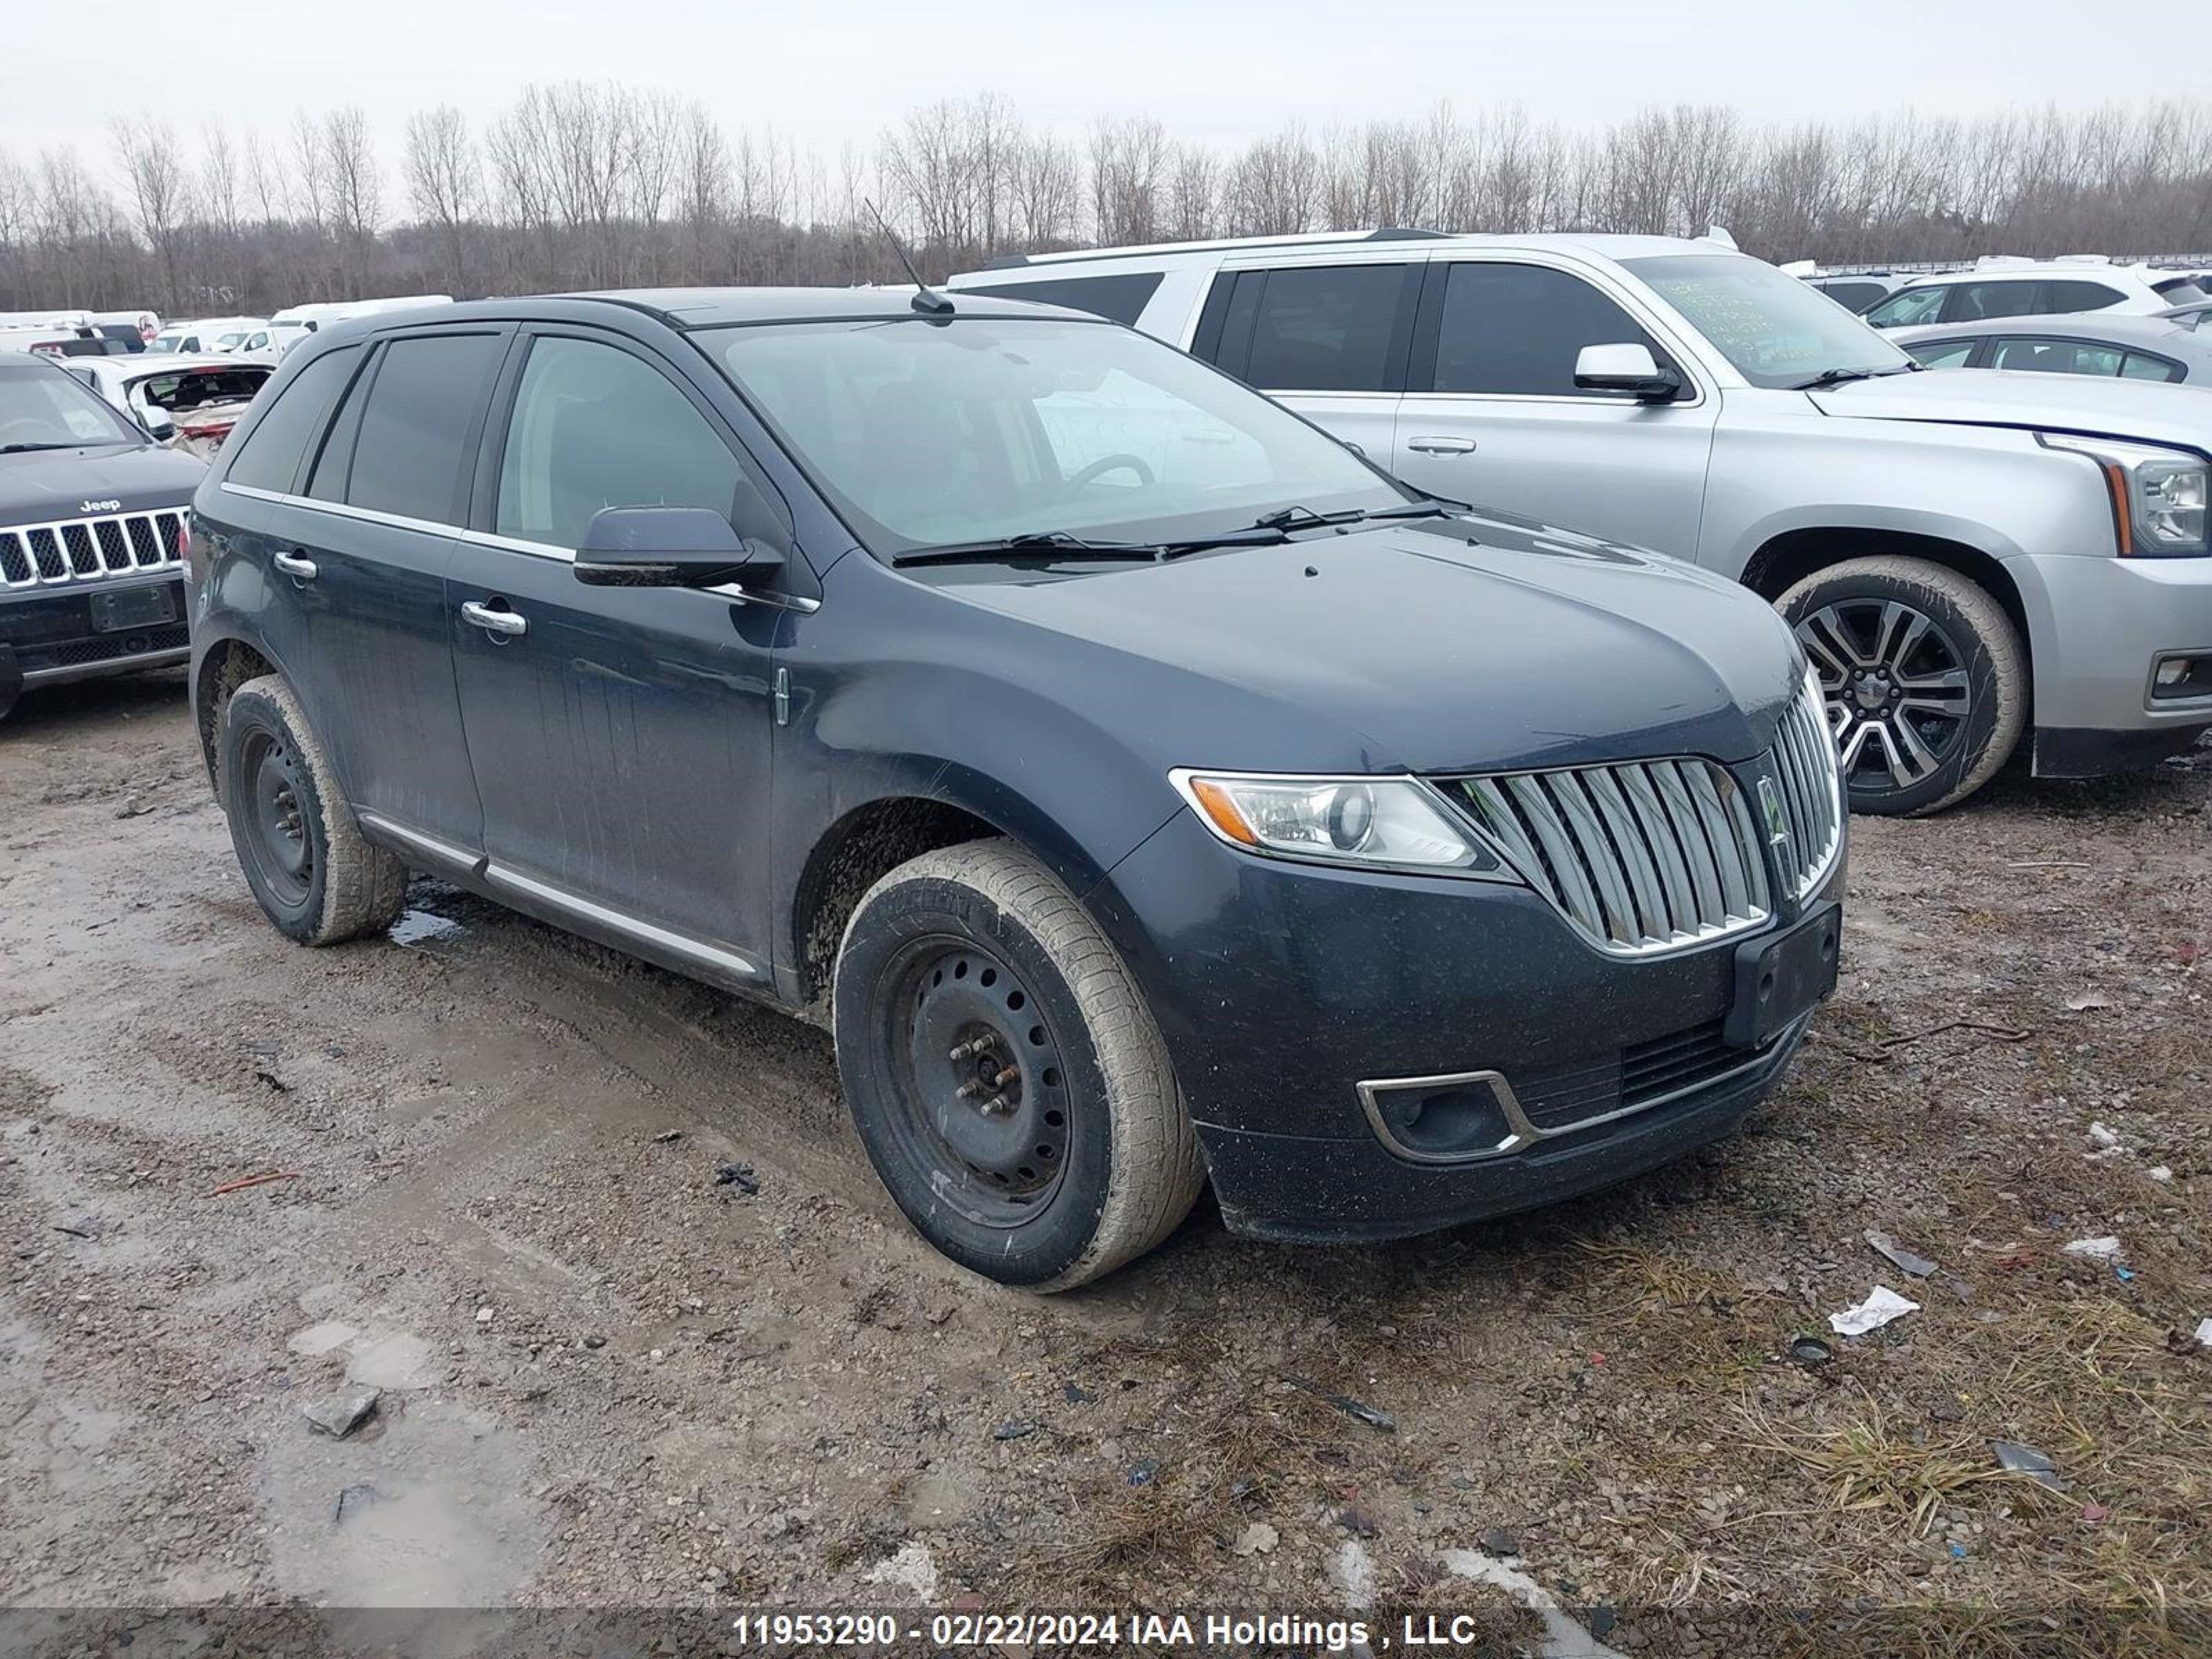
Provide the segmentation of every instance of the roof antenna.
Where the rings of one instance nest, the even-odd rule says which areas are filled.
[[[910,301],[913,310],[927,314],[945,315],[953,313],[954,307],[950,299],[933,289],[924,282],[906,250],[871,199],[864,198],[864,203],[898,258],[917,291]]]

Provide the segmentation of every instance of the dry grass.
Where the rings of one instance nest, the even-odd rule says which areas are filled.
[[[1960,1435],[1936,1438],[1896,1430],[1887,1412],[1869,1395],[1863,1414],[1838,1429],[1815,1431],[1778,1430],[1753,1404],[1741,1407],[1747,1444],[1795,1462],[1826,1484],[1829,1508],[1839,1513],[1880,1512],[1904,1516],[1915,1537],[1926,1534],[1937,1510],[1980,1489],[2004,1486],[2016,1504],[2032,1504],[2048,1491],[2027,1477],[1998,1468],[1987,1445]]]

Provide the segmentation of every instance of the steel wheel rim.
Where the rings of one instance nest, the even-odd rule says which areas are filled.
[[[889,965],[884,1033],[890,1052],[893,1098],[888,1127],[905,1155],[925,1170],[935,1194],[973,1223],[994,1228],[1014,1228],[1033,1221],[1047,1209],[1061,1185],[1072,1137],[1072,1111],[1060,1045],[1030,988],[998,953],[963,938],[933,936],[910,943]]]
[[[1965,656],[1948,632],[1930,617],[1897,599],[1843,599],[1814,609],[1793,630],[1814,664],[1845,784],[1853,788],[1894,792],[1926,781],[1957,756],[1975,704]]]
[[[295,750],[272,734],[257,731],[247,738],[241,757],[240,772],[246,784],[246,838],[258,874],[272,893],[289,908],[304,904],[313,887],[315,854],[307,820],[307,788],[304,770]]]

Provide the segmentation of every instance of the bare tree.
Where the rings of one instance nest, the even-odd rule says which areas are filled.
[[[445,248],[448,286],[459,292],[468,288],[467,227],[477,212],[482,193],[482,176],[477,155],[462,112],[447,104],[413,115],[405,131],[405,167],[410,202],[420,222],[439,232]]]
[[[188,206],[188,183],[172,128],[145,116],[134,122],[112,121],[111,133],[131,193],[139,229],[154,251],[163,274],[163,307],[173,311],[180,304],[183,293],[178,273],[179,233]]]

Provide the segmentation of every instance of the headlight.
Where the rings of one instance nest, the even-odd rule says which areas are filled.
[[[2149,556],[2205,555],[2212,547],[2208,542],[2208,479],[2212,469],[2203,458],[2185,451],[2121,441],[2045,433],[2037,434],[2045,447],[2084,455],[2097,464],[2105,475],[2113,506],[2121,553]]]
[[[1217,837],[1243,850],[1347,865],[1470,873],[1505,873],[1499,859],[1419,780],[1403,777],[1297,777],[1200,772],[1183,768],[1170,773],[1170,780]]]

